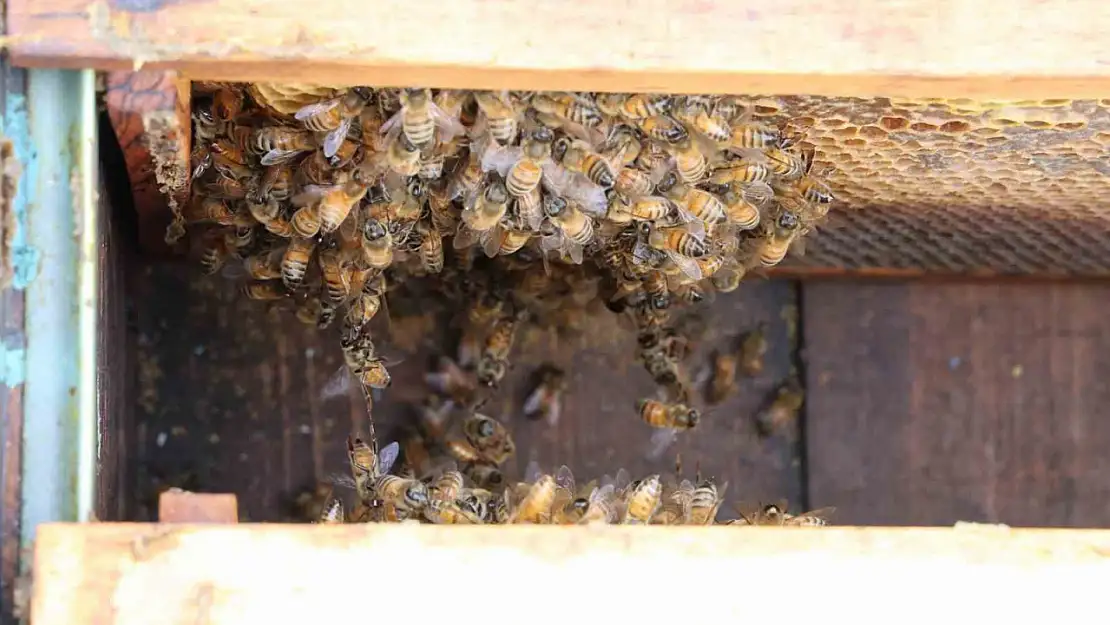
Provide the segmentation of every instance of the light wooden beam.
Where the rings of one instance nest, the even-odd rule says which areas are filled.
[[[38,528],[32,622],[38,625],[113,623],[121,625],[322,623],[364,619],[386,623],[409,622],[420,615],[453,623],[565,623],[569,621],[643,623],[736,622],[756,618],[818,618],[857,623],[882,622],[1066,622],[1103,611],[1105,583],[1110,577],[1110,530],[1013,530],[998,527],[946,528],[688,528],[455,527],[404,525],[292,526],[288,525],[184,526],[129,524],[52,524]]]
[[[1106,97],[1110,92],[1110,4],[1099,0],[985,2],[981,0],[822,1],[634,0],[599,2],[592,0],[319,0],[309,3],[272,0],[8,0],[8,23],[13,62],[29,66],[95,67],[99,69],[170,68],[195,78],[442,87],[701,92],[992,98]]]

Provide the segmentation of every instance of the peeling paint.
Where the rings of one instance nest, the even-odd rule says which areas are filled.
[[[21,347],[10,347],[5,342],[0,342],[0,382],[10,388],[18,386],[25,382],[26,360],[26,350]]]
[[[28,243],[27,224],[29,208],[35,200],[35,182],[38,174],[38,156],[37,151],[31,140],[30,127],[25,98],[22,94],[9,93],[3,117],[3,132],[13,143],[16,157],[22,165],[22,173],[12,205],[15,229],[11,237],[10,258],[4,260],[12,269],[12,286],[17,290],[24,290],[34,279],[38,272],[40,257],[39,251]]]

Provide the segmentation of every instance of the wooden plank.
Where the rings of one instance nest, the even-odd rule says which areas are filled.
[[[1110,28],[1110,7],[1098,0],[1073,0],[1065,5],[1029,0],[1010,2],[1005,10],[974,0],[909,0],[893,4],[874,0],[846,3],[788,0],[758,5],[710,0],[654,0],[614,3],[457,0],[447,4],[430,0],[320,0],[307,11],[303,4],[272,0],[98,0],[11,0],[7,11],[14,62],[30,66],[94,67],[105,70],[172,69],[203,78],[466,88],[765,93],[1033,98],[1104,97],[1110,77],[1110,54],[1103,42]]]
[[[1103,383],[1110,368],[1110,326],[1104,312],[1110,304],[1110,286],[1089,284],[1066,284],[816,283],[804,285],[802,304],[809,395],[805,423],[810,506],[837,505],[837,522],[891,524],[945,524],[961,520],[1044,526],[1104,526],[1110,523],[1110,484],[1104,479],[1110,469],[1104,451],[1110,443],[1110,389]]]
[[[158,514],[160,523],[220,523],[233,524],[238,522],[237,500],[235,494],[194,493],[172,488],[160,493]]]
[[[189,199],[189,157],[191,142],[190,102],[191,84],[172,72],[146,71],[116,71],[107,73],[104,101],[116,137],[122,150],[131,186],[133,205],[138,214],[140,244],[144,252],[164,255],[171,251],[165,240],[167,226]],[[184,249],[179,244],[176,251],[180,252]]]
[[[134,493],[140,511],[132,518],[153,520],[155,494],[168,486],[238,494],[243,518],[258,521],[290,519],[292,499],[332,473],[347,473],[345,438],[349,432],[366,433],[365,410],[361,398],[324,400],[320,392],[342,364],[337,334],[308,328],[287,314],[267,313],[265,305],[243,299],[234,286],[217,277],[205,277],[191,264],[134,265],[137,336],[139,442],[135,452],[140,474]],[[521,477],[530,459],[552,469],[564,463],[586,480],[623,467],[634,473],[671,472],[678,452],[689,474],[699,462],[705,472],[731,482],[729,500],[801,499],[801,474],[796,424],[766,442],[757,438],[752,419],[770,393],[789,373],[794,353],[790,330],[795,310],[793,283],[755,280],[734,294],[719,297],[708,310],[701,348],[690,363],[699,368],[713,346],[760,322],[768,323],[770,347],[763,375],[743,382],[729,401],[709,411],[698,429],[683,437],[661,461],[651,462],[644,455],[652,430],[638,421],[634,409],[636,400],[654,391],[647,373],[631,360],[635,340],[608,315],[586,336],[587,350],[570,341],[554,344],[545,336],[522,335],[512,361],[515,367],[483,411],[511,425],[518,453],[508,466],[510,476]],[[453,330],[445,316],[408,325],[407,341],[380,341],[401,362],[390,367],[394,383],[375,406],[375,424],[380,441],[399,440],[412,428],[415,408],[427,392],[422,379],[430,356],[454,348]],[[570,382],[563,418],[554,428],[519,416],[535,368],[548,360],[569,371]],[[388,304],[395,328],[405,327],[412,305],[394,297]]]
[[[474,586],[460,581],[496,579],[500,598],[496,609],[456,611],[451,622],[489,624],[519,622],[521,615],[536,611],[536,588],[558,588],[570,581],[628,599],[590,603],[591,622],[685,622],[692,611],[709,622],[739,622],[764,605],[782,606],[797,598],[798,584],[783,584],[803,571],[820,582],[806,585],[806,596],[828,616],[849,618],[856,623],[889,622],[890,614],[912,604],[914,622],[948,622],[956,609],[961,623],[987,620],[1073,618],[1096,613],[1104,603],[1099,593],[1110,570],[1110,531],[1009,530],[1004,528],[908,529],[876,528],[572,528],[532,526],[481,528],[398,525],[360,525],[325,527],[262,525],[172,527],[136,524],[56,525],[40,526],[36,548],[32,621],[38,625],[110,622],[120,625],[193,622],[246,624],[341,619],[350,614],[350,602],[340,598],[363,596],[367,587],[390,600],[375,602],[375,619],[398,623],[428,600],[428,586],[397,572],[397,563],[420,561],[422,570],[436,571],[436,597],[446,605],[466,605],[474,596]],[[664,571],[695,571],[709,579],[725,579],[745,592],[721,593],[700,604],[651,596]],[[538,620],[554,623],[560,613]]]

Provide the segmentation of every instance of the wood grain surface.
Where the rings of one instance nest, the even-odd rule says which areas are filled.
[[[1104,312],[1110,303],[1110,286],[1088,285],[846,283],[805,285],[802,301],[809,398],[806,413],[808,486],[811,506],[837,505],[837,523],[942,525],[961,520],[1044,526],[1107,526],[1110,522],[1110,461],[1105,452],[1110,441],[1110,389],[1105,380],[1110,367],[1110,324]]]
[[[807,588],[807,595],[827,616],[863,623],[888,622],[892,613],[913,605],[911,622],[945,622],[957,611],[962,622],[987,622],[991,620],[1082,621],[1103,608],[1102,590],[1110,570],[1110,531],[1012,530],[989,527],[913,529],[909,528],[561,527],[449,527],[389,524],[305,527],[266,524],[181,526],[134,524],[47,525],[38,529],[32,621],[38,625],[89,623],[164,625],[188,622],[237,625],[342,620],[352,609],[342,597],[360,596],[368,586],[389,599],[374,606],[378,620],[399,621],[428,600],[428,584],[415,583],[396,566],[419,554],[420,564],[438,574],[437,601],[463,606],[474,597],[475,585],[464,581],[496,579],[503,594],[497,610],[460,610],[451,620],[459,625],[512,623],[535,608],[535,588],[555,588],[569,580],[633,599],[659,584],[660,571],[696,571],[707,578],[726,578],[745,592],[725,592],[697,607],[699,617],[714,622],[740,622],[754,611],[753,596],[770,605],[788,605],[799,589],[781,580],[797,578],[800,570],[822,581]],[[638,601],[601,601],[591,606],[591,614],[601,621],[684,622],[692,611],[689,602],[645,599]],[[557,623],[565,615],[556,610],[536,614],[539,623]]]
[[[1065,5],[1029,0],[1010,1],[1004,10],[975,0],[909,0],[893,4],[874,0],[840,3],[793,0],[760,4],[705,0],[654,0],[613,3],[461,0],[447,4],[430,0],[320,0],[310,6],[275,0],[11,0],[7,11],[14,62],[30,66],[95,67],[102,70],[175,69],[195,78],[504,89],[781,93],[858,96],[877,95],[995,98],[1104,97],[1110,75],[1110,57],[1103,36],[1110,28],[1110,7],[1098,0],[1073,0]]]
[[[293,518],[292,500],[332,474],[346,472],[345,440],[349,432],[366,433],[365,403],[361,398],[324,400],[321,392],[342,363],[336,335],[307,328],[287,314],[268,313],[260,303],[243,300],[229,283],[201,276],[194,265],[156,264],[140,268],[135,278],[138,408],[136,509],[135,519],[153,519],[156,494],[171,485],[199,492],[227,492],[237,494],[243,520],[264,521]],[[718,408],[710,409],[698,429],[685,436],[657,463],[644,458],[652,430],[637,419],[634,402],[654,389],[642,367],[630,361],[634,338],[614,323],[604,323],[590,335],[593,347],[576,354],[578,344],[552,343],[543,336],[527,336],[518,342],[514,370],[483,411],[511,425],[518,454],[508,465],[510,475],[521,477],[526,464],[533,459],[551,470],[564,463],[586,480],[624,467],[634,473],[673,472],[677,453],[688,476],[700,462],[701,471],[731,482],[730,499],[767,500],[782,497],[798,502],[801,487],[796,424],[766,442],[757,438],[752,419],[773,388],[790,372],[793,351],[789,331],[795,312],[792,283],[756,281],[730,296],[721,296],[712,307],[702,347],[690,363],[700,368],[716,340],[727,340],[761,320],[769,324],[771,347],[762,376],[740,384],[739,392]],[[390,368],[395,382],[373,409],[379,441],[397,440],[413,425],[414,405],[426,395],[422,380],[428,358],[445,346],[453,350],[447,320],[416,321],[416,352],[409,353],[405,344],[392,347],[403,361]],[[570,381],[562,420],[553,428],[518,415],[534,369],[546,361],[567,369]],[[390,304],[395,317],[402,318],[398,304]]]

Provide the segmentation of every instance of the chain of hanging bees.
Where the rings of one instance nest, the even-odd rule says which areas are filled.
[[[698,410],[688,407],[690,380],[681,367],[684,341],[669,323],[672,305],[700,302],[708,291],[732,292],[750,269],[775,265],[823,219],[834,196],[812,169],[813,149],[805,149],[800,131],[757,122],[738,97],[352,88],[343,91],[197,82],[193,102],[192,199],[166,236],[176,240],[187,228],[196,235],[205,269],[243,280],[246,297],[294,308],[299,319],[324,328],[341,317],[341,344],[348,370],[365,388],[386,388],[391,379],[369,329],[388,291],[411,276],[439,276],[443,294],[461,300],[475,337],[463,366],[474,369],[482,386],[494,389],[505,374],[516,333],[523,322],[558,325],[570,299],[583,306],[596,299],[633,320],[638,336],[637,357],[666,395],[666,401],[643,405],[661,425],[684,430],[697,424]]]

